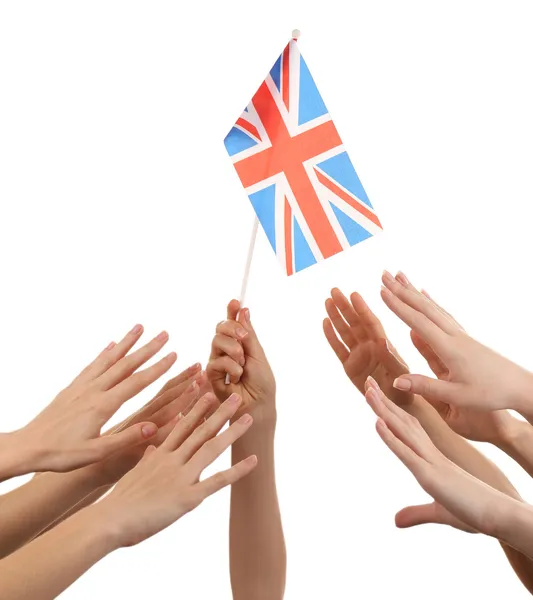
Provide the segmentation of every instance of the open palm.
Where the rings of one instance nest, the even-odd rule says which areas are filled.
[[[394,379],[409,372],[408,367],[387,339],[383,326],[358,293],[352,293],[349,300],[335,287],[326,302],[326,308],[329,318],[324,320],[324,334],[342,364],[347,375],[361,393],[365,394],[365,383],[368,377],[372,376],[392,401],[402,407],[413,402],[413,395],[393,388]]]

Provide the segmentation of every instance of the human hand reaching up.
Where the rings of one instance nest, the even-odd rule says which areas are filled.
[[[159,352],[169,339],[165,331],[134,353],[128,354],[142,334],[142,326],[136,326],[120,343],[111,344],[62,391],[42,412],[23,428],[10,434],[4,434],[0,440],[1,453],[5,457],[3,475],[8,477],[29,472],[52,471],[62,472],[72,470],[104,459],[119,451],[152,438],[157,432],[157,426],[149,421],[139,422],[111,435],[101,435],[101,429],[123,404],[165,374],[176,361],[176,354],[172,352],[150,367],[138,372],[139,368]]]
[[[408,325],[419,338],[428,345],[440,363],[437,367],[447,379],[433,379],[419,375],[402,375],[394,383],[394,388],[421,395],[429,401],[443,403],[460,407],[489,411],[504,409],[514,409],[526,416],[533,414],[533,374],[471,338],[450,316],[414,288],[384,272],[383,279],[382,298],[388,307]]]
[[[349,301],[338,288],[334,288],[331,293],[331,297],[326,300],[326,310],[329,318],[324,320],[323,325],[325,335],[331,347],[337,356],[349,378],[361,393],[365,394],[365,383],[368,377],[372,376],[386,392],[393,402],[401,406],[411,405],[414,399],[412,393],[402,391],[393,387],[393,383],[396,378],[409,372],[408,367],[388,339],[381,323],[358,293],[352,293]]]
[[[241,310],[239,302],[232,299],[227,308],[227,319],[217,326],[210,357],[206,372],[217,398],[222,402],[231,394],[237,393],[242,399],[241,409],[235,414],[236,419],[245,411],[253,415],[256,425],[266,422],[276,422],[276,409],[275,404],[276,386],[275,379],[268,361],[251,322],[249,309],[245,308]],[[226,374],[229,374],[230,384],[225,384]]]

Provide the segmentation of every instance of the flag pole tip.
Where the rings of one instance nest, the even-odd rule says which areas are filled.
[[[292,38],[297,41],[301,34],[300,30],[296,29],[295,28],[292,32]]]

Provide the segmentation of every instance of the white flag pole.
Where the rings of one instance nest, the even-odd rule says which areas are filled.
[[[254,217],[254,222],[250,239],[248,254],[244,272],[239,300],[241,308],[243,306],[245,301],[249,277],[255,246],[257,234],[259,223],[257,216]],[[230,378],[229,374],[226,374],[225,384],[228,385],[230,382]]]

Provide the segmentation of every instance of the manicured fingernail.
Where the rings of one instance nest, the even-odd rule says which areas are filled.
[[[257,456],[256,455],[252,455],[246,459],[245,462],[246,463],[250,465],[254,465],[257,464],[258,460]]]
[[[378,401],[380,400],[379,396],[377,392],[373,387],[369,387],[366,394],[367,395],[367,399],[370,399],[377,402]]]
[[[252,416],[248,414],[246,414],[239,418],[238,422],[242,424],[248,424],[252,422],[253,420]]]
[[[193,381],[193,382],[188,388],[186,391],[186,393],[191,393],[197,390],[198,389],[198,385],[197,385],[196,381]]]
[[[403,286],[407,287],[410,283],[406,276],[400,270],[396,275],[396,280],[402,284]]]
[[[382,276],[383,276],[383,280],[390,282],[394,282],[394,278],[392,276],[388,271],[384,270]]]
[[[392,292],[386,287],[385,286],[381,286],[381,292],[386,295],[389,296],[393,296]]]
[[[239,339],[241,339],[245,338],[248,334],[248,332],[242,328],[238,328],[236,331],[236,334]]]
[[[165,331],[163,331],[157,335],[155,339],[159,341],[163,341],[167,340],[169,336],[167,332]]]
[[[380,389],[380,388],[376,381],[370,376],[367,379],[367,380],[369,384],[374,390],[379,391]]]
[[[249,309],[246,308],[244,311],[244,316],[246,321],[249,323],[251,322],[250,319],[250,313]]]
[[[229,397],[228,402],[231,404],[235,404],[239,402],[240,400],[240,396],[236,394],[233,394]]]
[[[141,332],[142,330],[142,325],[138,324],[136,324],[132,329],[130,332],[132,334],[137,334]]]
[[[202,367],[200,363],[195,363],[194,365],[190,366],[188,370],[191,372],[195,372]]]
[[[176,420],[178,423],[184,416],[182,412],[181,412],[177,415]]]
[[[396,378],[393,383],[393,387],[399,390],[404,391],[408,391],[410,390],[412,385],[410,380],[402,378]]]
[[[156,434],[158,429],[156,425],[152,423],[151,423],[144,425],[142,428],[142,434],[145,439],[152,437],[152,436]]]
[[[177,359],[177,354],[176,352],[172,352],[170,353],[164,357],[164,360],[171,361],[172,359],[172,361]]]
[[[429,294],[425,289],[421,289],[421,294],[425,296],[427,298],[431,300],[431,296]]]
[[[104,349],[107,351],[110,350],[116,346],[116,344],[113,340],[112,342],[110,342],[108,346]]]

